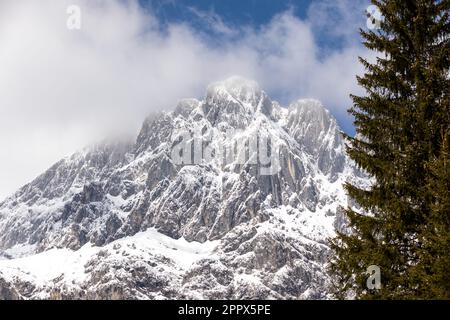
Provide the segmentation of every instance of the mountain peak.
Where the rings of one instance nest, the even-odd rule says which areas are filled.
[[[61,161],[0,205],[0,300],[13,293],[28,298],[112,299],[211,298],[215,299],[326,298],[329,278],[323,271],[328,253],[327,239],[334,234],[334,227],[346,228],[340,209],[350,201],[341,184],[348,179],[366,184],[364,177],[358,175],[345,153],[345,144],[330,113],[317,100],[300,100],[285,108],[274,102],[262,91],[256,82],[239,77],[233,77],[209,86],[206,100],[186,99],[180,101],[174,111],[155,113],[146,119],[134,144],[96,147]]]
[[[207,100],[213,99],[214,97],[228,95],[232,98],[241,102],[245,103],[249,103],[253,104],[258,102],[263,94],[263,92],[257,82],[245,78],[240,76],[233,76],[229,78],[222,81],[216,82],[208,86],[207,93]]]
[[[308,111],[324,113],[329,113],[329,111],[323,106],[322,102],[316,99],[298,99],[298,100],[292,103],[289,108],[293,111],[297,110],[298,111]]]
[[[331,124],[336,122],[334,118],[331,114],[323,105],[319,100],[313,99],[300,99],[292,103],[289,107],[289,111],[291,118],[304,124],[315,123],[322,126],[321,130],[327,129]]]

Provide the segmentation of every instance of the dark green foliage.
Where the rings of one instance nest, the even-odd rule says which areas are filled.
[[[439,157],[430,162],[430,175],[428,181],[428,186],[431,197],[431,211],[420,235],[422,246],[419,252],[420,262],[415,267],[414,280],[420,284],[420,294],[423,298],[446,299],[450,299],[450,201],[450,128],[442,136],[442,148]]]
[[[380,31],[361,31],[365,46],[379,54],[374,63],[359,58],[366,69],[365,74],[357,80],[367,93],[363,96],[352,96],[354,104],[349,111],[354,116],[357,136],[349,139],[348,153],[357,165],[373,177],[375,182],[369,191],[350,184],[345,186],[350,196],[356,201],[358,209],[346,208],[351,232],[338,234],[330,243],[335,254],[330,270],[335,280],[335,293],[337,297],[346,297],[351,291],[359,298],[407,299],[422,298],[449,298],[449,217],[449,173],[448,140],[450,117],[449,77],[450,53],[450,0],[386,0],[372,2],[379,7],[384,17]],[[366,270],[369,265],[378,265],[381,269],[382,289],[371,291],[366,289]]]

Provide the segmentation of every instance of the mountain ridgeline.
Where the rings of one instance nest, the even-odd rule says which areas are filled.
[[[188,99],[180,101],[174,111],[150,115],[144,122],[135,142],[107,143],[95,145],[62,160],[0,204],[0,268],[0,299],[163,299],[167,298],[246,299],[325,299],[329,297],[330,280],[326,272],[329,251],[327,239],[345,227],[346,222],[340,206],[348,206],[349,200],[342,186],[345,181],[365,187],[370,182],[347,157],[343,138],[335,119],[317,100],[298,100],[286,108],[273,101],[252,81],[235,77],[210,85],[203,100]],[[257,152],[244,142],[253,137],[264,137],[270,141],[269,151],[276,155],[277,169],[271,172],[262,171]],[[210,157],[186,157],[186,150],[193,150],[196,144],[213,151]],[[223,148],[243,153],[242,162],[234,158],[223,161],[220,152]],[[174,161],[174,151],[181,144],[184,158],[192,161]]]

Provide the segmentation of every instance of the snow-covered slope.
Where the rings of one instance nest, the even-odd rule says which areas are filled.
[[[345,153],[345,146],[335,119],[317,100],[299,100],[285,108],[274,102],[252,81],[234,77],[209,86],[204,100],[182,100],[172,112],[152,115],[146,119],[135,142],[99,144],[60,161],[42,175],[0,204],[0,290],[4,298],[132,298],[140,299],[179,298],[279,298],[326,298],[328,281],[325,269],[328,254],[327,239],[345,223],[339,207],[347,205],[348,200],[341,184],[349,180],[362,185],[368,181],[351,163]]]
[[[195,242],[188,242],[181,238],[176,240],[172,238],[165,236],[151,228],[144,232],[115,241],[103,247],[96,247],[89,243],[76,251],[56,248],[40,253],[21,258],[0,261],[1,277],[9,283],[15,283],[16,279],[27,286],[27,292],[34,291],[33,298],[77,298],[81,292],[84,297],[99,298],[106,291],[109,298],[125,296],[139,298],[165,298],[157,289],[157,283],[163,283],[168,286],[165,291],[174,290],[181,285],[182,276],[191,265],[201,259],[212,255],[214,249],[218,245],[218,241],[201,243]],[[141,287],[140,280],[155,284],[150,290]],[[15,294],[20,298],[26,298],[27,294],[19,290]],[[131,285],[126,282],[134,278],[136,282]],[[118,286],[110,288],[111,283]],[[117,292],[121,287],[125,290]]]

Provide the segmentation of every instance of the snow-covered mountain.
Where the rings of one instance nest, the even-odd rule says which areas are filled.
[[[368,182],[346,156],[344,142],[335,119],[317,100],[298,100],[286,108],[273,101],[252,81],[235,77],[210,85],[203,101],[192,99],[180,101],[173,112],[154,114],[146,119],[135,142],[102,143],[86,149],[58,162],[43,174],[0,204],[0,299],[25,298],[162,299],[166,298],[239,299],[245,298],[282,299],[323,299],[328,297],[328,278],[325,271],[328,255],[327,238],[345,224],[340,208],[347,205],[348,200],[341,184],[349,180],[362,185]],[[269,155],[269,163],[260,157],[264,155]]]

